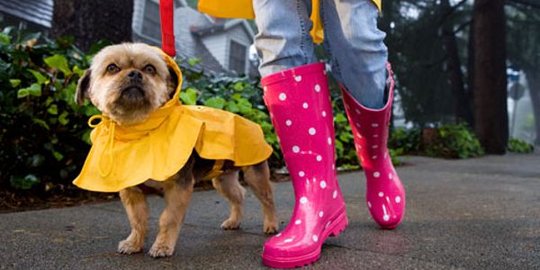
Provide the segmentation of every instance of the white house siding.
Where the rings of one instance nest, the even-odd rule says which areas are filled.
[[[134,32],[140,35],[141,31],[142,31],[142,27],[144,15],[144,6],[146,0],[134,0],[133,12],[132,23],[132,28]]]
[[[221,33],[213,35],[209,35],[202,38],[202,42],[211,53],[214,57],[223,67],[228,68],[228,47],[229,49],[228,42],[228,38],[225,32],[221,32]]]
[[[245,46],[246,47],[245,58],[244,69],[247,74],[248,61],[249,57],[248,58],[249,47],[252,43],[252,39],[246,32],[242,24],[239,24],[226,31],[228,34],[228,39],[226,43],[226,48],[224,57],[225,61],[225,67],[229,69],[230,49],[230,40],[233,40]]]

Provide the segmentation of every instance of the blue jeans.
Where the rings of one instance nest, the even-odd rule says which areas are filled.
[[[377,24],[378,11],[375,5],[369,0],[321,0],[320,14],[323,22],[325,35],[323,46],[330,59],[333,75],[352,95],[359,102],[369,108],[383,108],[386,77],[387,48],[383,42],[386,34],[378,29]],[[262,77],[283,70],[311,63],[318,61],[314,52],[314,45],[309,34],[312,24],[309,18],[311,11],[311,0],[253,0],[257,24],[259,31],[255,38],[255,45],[261,60],[259,71]]]

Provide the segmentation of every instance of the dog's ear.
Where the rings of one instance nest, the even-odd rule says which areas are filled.
[[[91,75],[91,69],[87,69],[81,78],[79,79],[75,95],[75,101],[78,105],[82,105],[84,104],[84,100],[88,97],[88,89],[90,85]]]
[[[176,73],[173,69],[169,67],[168,69],[169,73],[167,84],[167,88],[169,92],[169,94],[171,98],[174,96],[176,89],[178,85],[178,77]]]

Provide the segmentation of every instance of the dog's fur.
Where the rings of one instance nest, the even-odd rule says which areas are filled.
[[[81,105],[86,97],[105,115],[120,125],[135,124],[145,120],[149,114],[159,108],[172,97],[176,88],[178,79],[173,71],[169,70],[162,56],[157,50],[147,45],[138,43],[127,43],[105,47],[95,56],[90,67],[79,81],[75,100]],[[194,183],[210,170],[214,162],[200,158],[194,150],[189,160],[179,172],[163,182],[148,180],[143,185],[159,190],[163,193],[166,204],[159,221],[159,233],[149,252],[152,257],[172,256],[185,214],[192,195]],[[268,165],[266,161],[256,165],[238,168],[231,165],[230,161],[225,163],[224,173],[212,180],[213,186],[230,202],[230,216],[221,224],[221,228],[228,230],[239,228],[245,191],[238,180],[241,170],[245,181],[250,186],[261,203],[264,215],[263,231],[268,234],[276,233],[277,225]],[[118,253],[129,254],[142,251],[147,230],[148,209],[145,198],[145,186],[136,186],[120,191],[120,198],[126,210],[131,227],[131,234],[118,244]]]

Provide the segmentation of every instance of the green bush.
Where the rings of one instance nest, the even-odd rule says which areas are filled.
[[[509,152],[520,153],[530,153],[534,151],[534,146],[522,140],[514,138],[511,138],[508,143],[508,145],[507,149]]]
[[[82,139],[88,136],[87,117],[97,112],[92,106],[76,106],[73,99],[77,80],[88,65],[88,58],[67,39],[52,41],[44,39],[38,34],[23,34],[11,28],[5,28],[0,35],[0,186],[21,189],[41,188],[41,190],[49,190],[53,188],[63,188],[76,176],[88,149],[88,144]]]
[[[435,129],[435,132],[428,136],[426,136],[426,130],[422,131],[424,132],[422,140],[422,152],[428,156],[450,158],[467,158],[480,156],[484,154],[484,150],[481,146],[479,141],[471,130],[465,124],[448,124]]]

